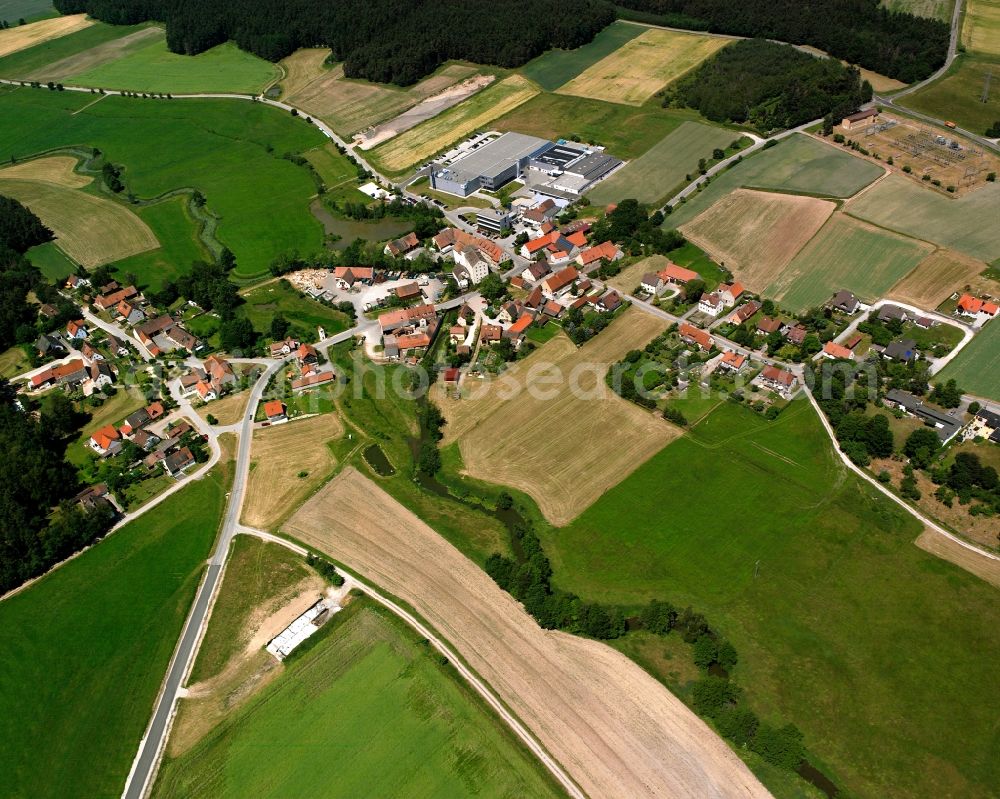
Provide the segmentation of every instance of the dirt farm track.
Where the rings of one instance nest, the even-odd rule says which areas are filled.
[[[283,527],[286,532],[324,552],[408,604],[446,638],[530,730],[590,797],[769,797],[769,793],[743,763],[691,710],[633,662],[604,644],[555,631],[543,631],[523,609],[482,571],[417,517],[357,471],[348,467],[307,503]]]

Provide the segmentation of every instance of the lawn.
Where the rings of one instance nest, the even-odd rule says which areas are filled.
[[[957,199],[947,197],[926,189],[903,175],[891,175],[869,191],[847,205],[845,210],[851,214],[879,226],[963,252],[988,263],[1000,256],[1000,227],[997,223],[997,209],[1000,204],[1000,183],[993,183]]]
[[[50,72],[47,68],[63,60],[79,56],[89,50],[126,37],[148,26],[114,26],[98,22],[83,29],[0,58],[0,77],[20,79],[58,79],[65,76],[60,72]]]
[[[165,282],[173,280],[187,272],[194,261],[212,259],[207,249],[198,237],[198,224],[189,211],[189,201],[187,196],[176,196],[152,205],[136,208],[136,213],[153,231],[162,246],[149,252],[123,259],[114,265],[120,275],[131,273],[137,277],[139,286],[157,289]]]
[[[303,154],[323,181],[329,194],[333,195],[338,200],[369,203],[371,198],[357,190],[357,170],[355,164],[348,158],[338,152],[335,145],[331,142]]]
[[[149,100],[109,97],[81,111],[94,99],[88,94],[20,89],[0,91],[0,114],[6,121],[0,129],[0,162],[54,148],[83,145],[99,147],[108,159],[126,167],[125,178],[128,188],[141,198],[152,198],[180,188],[196,188],[206,197],[206,209],[220,217],[215,236],[235,253],[238,263],[234,276],[240,280],[263,276],[275,256],[297,247],[306,253],[322,246],[322,227],[309,211],[308,203],[316,188],[308,171],[282,158],[283,153],[308,151],[324,140],[314,127],[277,110],[260,104],[233,100]]]
[[[677,207],[665,223],[665,227],[675,227],[691,219],[734,188],[747,187],[816,195],[821,197],[842,198],[850,197],[872,182],[884,172],[881,167],[852,155],[840,148],[824,143],[804,134],[796,134],[779,142],[776,146],[757,152],[714,178],[707,188]]]
[[[995,320],[986,325],[943,371],[938,377],[942,380],[954,378],[963,389],[967,392],[1000,402],[1000,324]]]
[[[118,59],[74,75],[69,79],[73,84],[145,92],[195,93],[202,92],[256,93],[278,78],[280,73],[276,66],[240,49],[232,41],[222,44],[193,56],[171,53],[167,48],[165,33],[161,32],[159,36],[151,37],[140,46]]]
[[[496,82],[457,105],[395,137],[386,143],[370,150],[368,158],[374,165],[391,174],[402,174],[410,168],[423,162],[476,131],[492,128],[494,120],[518,107],[540,92],[535,85],[521,75],[511,75],[501,81]]]
[[[343,313],[323,305],[317,301],[302,295],[287,281],[275,281],[253,289],[243,295],[245,302],[239,312],[249,318],[258,332],[266,333],[270,330],[271,321],[276,314],[281,313],[291,324],[299,326],[315,338],[317,326],[323,326],[328,336],[349,328],[349,320]]]
[[[670,195],[686,178],[687,174],[696,173],[700,158],[711,160],[715,148],[724,149],[740,137],[731,130],[700,123],[686,121],[640,157],[632,161],[609,178],[598,183],[587,195],[595,203],[606,204],[626,198],[634,198],[645,203],[656,203]]]
[[[184,756],[165,762],[153,794],[158,797],[186,796],[241,797],[249,795],[300,796],[321,794],[328,797],[384,796],[437,797],[474,795],[486,797],[560,796],[545,774],[454,672],[419,637],[386,610],[360,597],[333,618],[312,648],[288,664],[284,674],[224,721]]]
[[[823,304],[839,289],[847,288],[868,303],[884,297],[890,288],[915,268],[933,250],[930,245],[868,225],[838,212],[832,216],[818,233],[798,254],[787,267],[764,291],[767,295],[780,301],[782,307],[796,312]]]
[[[900,99],[899,104],[938,118],[950,120],[975,133],[982,134],[1000,119],[1000,89],[996,86],[1000,75],[1000,56],[986,57],[977,54],[959,54],[949,70],[942,78],[919,90]],[[987,103],[980,102],[987,75],[991,71],[992,75],[991,89]]]
[[[491,127],[503,131],[509,130],[556,140],[563,138],[604,145],[610,154],[623,159],[636,158],[654,146],[686,120],[699,120],[699,116],[693,112],[669,110],[648,106],[640,108],[586,98],[544,93],[536,96],[512,111],[491,122]]]
[[[40,269],[44,277],[51,281],[63,280],[75,272],[76,266],[59,248],[53,240],[32,248],[28,251],[27,256],[30,262]]]
[[[521,72],[540,86],[546,91],[554,91],[631,40],[643,33],[646,29],[642,26],[619,20],[599,32],[591,42],[572,50],[552,49],[537,57],[521,68]]]
[[[16,345],[1,353],[0,354],[0,377],[9,379],[26,371],[30,368],[30,361],[24,347]]]
[[[1000,654],[1000,604],[995,588],[913,546],[921,527],[857,481],[839,464],[810,405],[799,399],[772,424],[731,403],[723,403],[689,434],[668,446],[606,494],[570,526],[544,535],[557,583],[587,599],[638,605],[655,596],[704,612],[712,625],[733,642],[741,658],[734,674],[755,711],[770,722],[795,723],[805,733],[805,744],[844,794],[864,796],[989,796],[1000,779],[1000,763],[995,756],[995,712],[981,691],[995,682],[993,665]]]
[[[731,41],[725,39],[677,31],[658,29],[647,29],[561,87],[560,93],[638,106],[643,104],[662,88],[687,73]]]
[[[0,666],[0,737],[4,742],[5,794],[24,797],[116,796],[121,792],[218,527],[229,481],[228,470],[218,468],[27,590],[0,603],[0,625],[4,631],[4,657]]]

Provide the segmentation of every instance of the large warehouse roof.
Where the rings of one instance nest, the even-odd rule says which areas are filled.
[[[498,174],[520,159],[532,156],[544,148],[551,147],[552,143],[545,139],[514,132],[507,132],[496,139],[479,147],[450,165],[446,171],[451,173],[452,179],[461,182],[482,176],[488,178]]]

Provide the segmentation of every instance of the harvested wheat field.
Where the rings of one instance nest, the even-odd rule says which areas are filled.
[[[637,106],[643,104],[664,86],[680,77],[730,42],[726,39],[658,29],[650,29],[632,39],[560,88],[557,93],[566,94]]]
[[[287,98],[302,90],[313,81],[323,76],[332,69],[326,63],[326,59],[332,52],[327,48],[309,48],[299,50],[278,62],[279,67],[284,71],[284,77],[280,79],[279,83],[283,97]]]
[[[663,269],[671,261],[664,255],[651,255],[622,270],[619,274],[607,279],[605,283],[609,286],[625,294],[630,294],[640,283],[643,276],[647,273],[654,273]]]
[[[28,207],[55,233],[57,246],[69,257],[86,268],[92,268],[159,247],[159,242],[149,226],[129,209],[118,203],[51,183],[34,180],[5,179],[0,172],[0,193],[13,197]]]
[[[539,93],[537,86],[523,76],[512,74],[435,117],[405,132],[371,151],[373,157],[389,172],[400,172],[431,157],[477,130],[488,129],[489,123],[519,106]]]
[[[603,381],[609,365],[621,359],[629,350],[642,347],[665,328],[666,322],[632,310],[617,319],[606,330],[579,349],[561,334],[543,345],[531,358],[514,366],[499,379],[482,383],[468,379],[460,400],[434,394],[446,419],[444,444],[457,440],[467,471],[475,477],[511,486],[530,494],[551,523],[564,526],[678,435],[681,430],[613,393]]]
[[[13,27],[0,31],[0,57],[8,55],[81,30],[94,24],[85,14],[77,14],[68,16],[56,17],[35,22],[25,25]]]
[[[918,547],[934,555],[952,563],[993,585],[1000,589],[1000,560],[996,560],[985,557],[954,541],[930,529],[926,529],[914,542]]]
[[[317,78],[293,92],[285,91],[286,100],[328,123],[338,134],[348,137],[359,131],[394,117],[416,104],[473,75],[477,71],[474,67],[462,64],[451,64],[407,89],[345,78],[342,64],[322,71]],[[314,62],[304,60],[298,65],[303,73],[317,68]]]
[[[814,198],[743,189],[737,189],[719,200],[690,222],[680,228],[684,235],[708,253],[719,263],[732,271],[737,279],[754,292],[760,292],[777,278],[808,241],[817,233],[836,208],[833,202]]]
[[[989,287],[1000,288],[995,282],[981,277],[981,273],[987,269],[987,265],[981,261],[953,250],[939,249],[918,264],[914,270],[893,286],[888,296],[893,299],[923,308],[933,309],[954,292],[968,290],[983,291]]]
[[[409,605],[435,628],[493,689],[590,797],[768,797],[768,792],[742,762],[691,710],[633,662],[604,644],[555,631],[543,631],[513,598],[500,589],[483,571],[369,479],[349,467],[326,486],[283,527]]]
[[[213,401],[196,409],[198,413],[205,420],[210,415],[215,417],[218,424],[224,426],[237,423],[243,418],[250,393],[249,389],[231,394],[221,399]]]
[[[343,435],[344,428],[335,414],[324,414],[255,430],[251,452],[251,465],[242,517],[243,524],[262,529],[271,529],[286,516],[329,476],[336,462],[327,444]]]
[[[93,178],[82,175],[74,171],[78,162],[76,158],[69,156],[50,156],[28,161],[0,169],[0,180],[15,180],[40,181],[68,188],[83,188],[92,182]]]

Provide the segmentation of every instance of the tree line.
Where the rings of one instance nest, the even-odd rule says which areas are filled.
[[[819,48],[838,58],[908,83],[926,78],[944,64],[949,42],[950,26],[942,21],[887,9],[876,0],[827,0],[821,4],[792,0],[615,0],[624,17],[676,27],[755,38],[759,37]]]
[[[168,48],[175,53],[196,54],[231,39],[241,48],[274,62],[302,47],[331,47],[333,60],[344,62],[345,76],[409,86],[452,58],[513,68],[553,47],[571,49],[587,43],[615,18],[615,7],[606,0],[336,0],[258,0],[236,4],[228,0],[203,0],[197,4],[179,0],[55,0],[56,9],[65,14],[85,12],[107,23],[132,24],[154,19],[166,23]],[[526,20],[526,25],[512,24],[513,20]]]
[[[748,124],[763,133],[791,127],[826,116],[838,120],[872,99],[872,88],[855,67],[846,67],[835,59],[816,57],[788,45],[778,44],[761,39],[747,39],[725,47],[664,94],[663,104],[694,108],[712,121]]]

